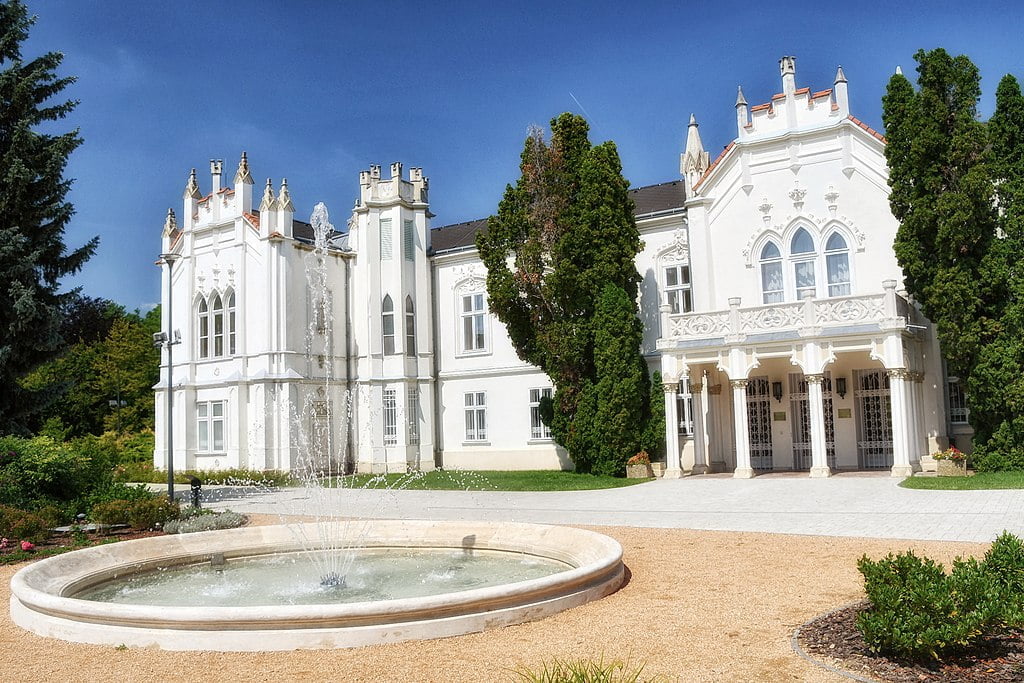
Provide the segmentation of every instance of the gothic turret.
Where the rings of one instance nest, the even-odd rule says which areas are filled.
[[[252,212],[253,189],[254,181],[251,175],[247,159],[247,154],[243,150],[241,157],[234,179],[235,187],[235,201],[239,212],[244,214]]]
[[[680,161],[680,172],[684,177],[688,193],[708,169],[710,162],[709,154],[704,148],[700,136],[695,116],[691,114],[688,128],[685,148]]]

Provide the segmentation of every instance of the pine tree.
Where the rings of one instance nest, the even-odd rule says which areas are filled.
[[[77,104],[73,101],[48,103],[75,80],[55,74],[63,56],[53,51],[26,62],[22,60],[21,47],[34,21],[20,0],[0,1],[0,433],[24,430],[23,415],[30,410],[34,398],[19,386],[17,379],[58,352],[62,348],[60,308],[69,295],[59,293],[60,278],[78,271],[95,250],[96,238],[69,253],[62,238],[74,209],[65,199],[72,181],[63,177],[69,154],[82,143],[77,130],[57,135],[40,132],[40,124],[63,119]]]
[[[623,293],[634,319],[637,315],[636,298],[639,279],[634,260],[642,246],[634,217],[634,208],[614,142],[591,146],[585,119],[565,113],[551,122],[551,140],[547,143],[539,130],[531,130],[521,156],[521,176],[515,186],[508,186],[496,214],[488,221],[488,231],[478,236],[477,245],[488,271],[487,284],[490,309],[503,321],[520,358],[541,368],[556,384],[552,405],[542,407],[543,415],[549,416],[554,439],[568,450],[578,471],[611,471],[616,467],[597,466],[608,454],[596,423],[607,411],[596,360],[597,310],[601,294],[609,284]],[[649,385],[638,338],[621,347],[623,367],[643,368],[643,381],[628,390],[641,393],[635,403],[641,407],[633,422],[624,427],[631,435],[617,447],[635,450],[650,417]],[[622,452],[610,459],[624,462],[633,452]]]

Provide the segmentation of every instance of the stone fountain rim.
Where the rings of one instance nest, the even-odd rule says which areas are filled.
[[[174,633],[320,631],[403,629],[410,623],[426,624],[457,620],[473,622],[491,613],[502,614],[506,624],[537,617],[512,618],[513,613],[535,611],[538,605],[577,604],[615,591],[623,581],[622,550],[617,541],[596,532],[569,527],[506,522],[443,522],[424,520],[374,520],[366,523],[373,529],[362,544],[371,547],[466,547],[523,552],[568,562],[574,568],[542,578],[446,594],[372,602],[292,606],[199,607],[187,606],[122,605],[71,598],[68,594],[138,566],[143,556],[147,566],[194,561],[218,552],[233,557],[299,549],[294,530],[316,524],[268,526],[149,538],[90,548],[49,558],[25,567],[12,577],[11,614],[17,624],[43,635],[59,634],[66,639],[76,624],[91,625],[92,636],[83,642],[113,643],[128,633],[155,632],[155,644],[176,649],[210,649],[160,642],[159,631]],[[474,538],[472,547],[463,543],[471,534]],[[566,607],[551,610],[542,606],[540,612],[552,613]],[[377,643],[397,639],[392,634]],[[268,649],[218,647],[213,649]],[[153,550],[166,551],[154,557]],[[110,629],[118,633],[102,635]]]

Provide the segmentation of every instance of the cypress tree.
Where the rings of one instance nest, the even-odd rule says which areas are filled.
[[[489,219],[487,232],[478,235],[477,246],[488,271],[487,284],[490,309],[503,321],[520,358],[541,368],[556,384],[552,405],[542,407],[542,414],[549,417],[554,439],[568,450],[578,471],[619,471],[617,467],[597,464],[608,459],[624,463],[630,451],[610,457],[595,423],[605,411],[595,353],[598,302],[609,284],[622,291],[634,319],[637,315],[636,296],[640,279],[634,260],[642,245],[634,218],[634,208],[614,142],[593,146],[588,139],[588,127],[584,118],[566,113],[551,121],[551,142],[545,141],[539,130],[532,130],[524,145],[517,184],[508,186],[496,214]],[[639,391],[639,416],[624,428],[633,435],[616,446],[628,450],[640,443],[650,414],[649,384],[638,337],[619,347],[624,365],[642,370],[643,381],[628,390]]]
[[[58,292],[61,277],[78,271],[95,250],[97,238],[68,253],[62,237],[74,211],[65,198],[72,181],[63,177],[69,154],[82,143],[77,130],[55,135],[39,131],[41,124],[62,119],[76,106],[76,101],[48,102],[73,82],[73,78],[56,76],[63,56],[53,51],[26,62],[22,59],[21,48],[34,21],[20,0],[0,1],[0,432],[24,431],[23,415],[30,409],[34,398],[19,386],[17,379],[59,352],[62,346],[60,308],[71,294]]]

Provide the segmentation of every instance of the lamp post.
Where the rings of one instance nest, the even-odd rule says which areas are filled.
[[[165,346],[167,354],[166,440],[167,452],[166,464],[167,468],[167,495],[170,500],[174,500],[173,440],[173,387],[172,380],[173,358],[173,345],[180,343],[180,336],[173,332],[172,304],[173,300],[172,285],[172,271],[173,263],[180,258],[180,254],[168,253],[160,254],[161,259],[167,267],[167,331],[154,335],[157,346]]]

